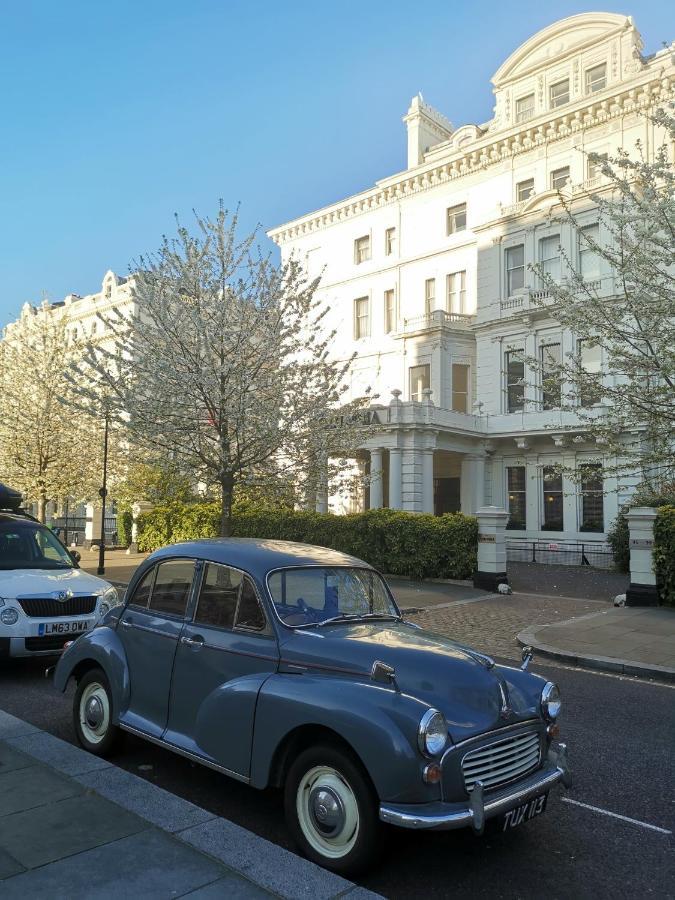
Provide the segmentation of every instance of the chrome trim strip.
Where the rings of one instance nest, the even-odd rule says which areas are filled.
[[[129,627],[167,638],[178,640],[178,635],[169,633],[153,627],[138,623],[134,621],[130,622],[127,620],[120,620],[120,624],[124,627]]]
[[[449,830],[474,825],[474,812],[470,806],[456,808],[454,804],[442,802],[435,803],[398,805],[382,803],[379,810],[379,818],[384,822],[404,828],[419,830]],[[496,796],[484,803],[484,815],[486,819],[496,816],[549,790],[566,776],[566,772],[560,765],[524,780],[519,789],[506,794]]]
[[[235,772],[205,758],[177,746],[160,738],[149,735],[141,730],[120,721],[117,725],[124,730],[159,746],[172,751],[187,758],[235,779],[246,784],[250,784],[250,778]]]

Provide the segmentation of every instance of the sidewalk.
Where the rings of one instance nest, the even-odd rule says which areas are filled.
[[[632,675],[647,675],[675,681],[675,609],[660,607],[635,608],[631,607],[613,608],[548,625],[527,628],[518,634],[519,643],[531,646],[540,653],[577,665]]]
[[[240,827],[0,710],[0,896],[5,900],[23,900],[32,897],[78,900],[134,898],[227,898],[231,900],[259,900],[272,897],[288,898],[365,900],[379,897]]]
[[[140,564],[147,558],[148,554],[144,553],[139,553],[127,555],[126,550],[106,550],[105,557],[105,575],[101,577],[117,586],[125,587]],[[98,564],[98,552],[84,549],[80,550],[81,555],[80,568],[89,573],[96,575]]]

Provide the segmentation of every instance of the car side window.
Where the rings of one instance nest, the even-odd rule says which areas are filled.
[[[231,630],[234,625],[235,613],[242,581],[242,573],[227,566],[211,563],[207,563],[205,570],[194,620],[198,624],[217,627]]]
[[[195,564],[193,560],[187,560],[175,559],[160,563],[157,568],[157,573],[150,597],[149,608],[155,611],[172,615],[183,616],[187,606],[193,579]]]
[[[237,609],[235,621],[235,627],[256,630],[261,630],[265,628],[266,621],[253,584],[247,576],[244,576]]]
[[[157,570],[157,566],[152,566],[144,575],[138,583],[129,603],[134,606],[145,608],[147,607],[154,580]]]

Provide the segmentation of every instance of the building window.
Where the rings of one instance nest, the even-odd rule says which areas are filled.
[[[507,396],[507,412],[511,413],[521,411],[524,406],[525,368],[524,369],[523,349],[506,351],[505,356],[506,390]]]
[[[392,227],[385,230],[385,255],[389,256],[394,253],[396,236],[396,229]]]
[[[535,108],[535,95],[533,93],[516,100],[516,123],[524,122],[530,119],[534,116]]]
[[[606,86],[606,64],[604,63],[586,70],[585,77],[586,93],[594,93],[603,90]]]
[[[466,272],[462,271],[447,275],[447,311],[451,313],[465,313],[466,305]]]
[[[508,507],[509,517],[506,528],[512,530],[525,530],[526,526],[526,471],[525,466],[508,466],[506,470],[507,474]]]
[[[91,334],[94,335],[96,334],[98,328],[98,324],[97,321],[93,321],[91,327]]]
[[[354,300],[354,336],[356,340],[370,336],[369,319],[369,299],[365,297]]]
[[[409,370],[409,377],[410,383],[409,387],[411,400],[419,402],[423,401],[423,390],[430,388],[430,364],[425,364],[412,367]]]
[[[602,398],[602,351],[600,346],[587,339],[582,339],[577,342],[577,349],[581,374],[581,382],[579,390],[579,402],[582,407],[589,407],[599,404]]]
[[[435,278],[430,278],[425,281],[425,315],[431,315],[435,307]]]
[[[519,202],[524,201],[534,194],[534,177],[520,182],[516,186],[516,201]]]
[[[603,163],[607,161],[608,157],[608,153],[598,154],[594,153],[589,156],[587,163],[587,176],[589,180],[597,178],[601,176]]]
[[[542,287],[547,285],[547,275],[556,282],[560,281],[561,267],[560,244],[560,235],[553,235],[539,240],[539,258]]]
[[[371,259],[371,245],[370,236],[366,235],[356,239],[354,243],[354,260],[357,265]]]
[[[570,98],[569,89],[569,79],[564,79],[550,86],[549,92],[550,100],[550,106],[553,108],[559,107],[568,103]]]
[[[465,364],[452,364],[452,410],[458,412],[467,414],[469,410],[469,366]]]
[[[562,189],[570,180],[570,171],[569,167],[562,167],[551,172],[550,182],[551,180],[551,189],[558,191]]]
[[[542,530],[559,531],[564,531],[563,512],[563,501],[562,474],[553,467],[544,467],[542,480],[543,492],[543,515]]]
[[[561,354],[561,347],[560,343],[544,345],[540,349],[540,364],[542,376],[542,406],[544,410],[555,409],[559,408],[561,404],[561,390],[562,386],[560,376]]]
[[[395,291],[391,289],[384,292],[384,329],[386,334],[393,332],[395,329],[396,319],[395,296]]]
[[[584,280],[595,280],[599,278],[600,274],[600,257],[592,245],[599,245],[599,225],[596,223],[580,229],[578,239],[579,265],[579,273]]]
[[[524,288],[524,245],[520,244],[506,249],[506,286],[507,296],[512,296],[517,290]]]
[[[467,224],[466,212],[467,210],[466,203],[447,208],[447,234],[450,235],[466,230]]]
[[[587,464],[580,466],[581,507],[580,531],[589,532],[604,532],[604,512],[602,466],[598,464]]]

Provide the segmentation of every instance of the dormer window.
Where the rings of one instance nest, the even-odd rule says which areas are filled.
[[[104,293],[107,300],[111,299],[112,293],[112,286],[110,282],[108,282],[105,287],[105,291]]]
[[[371,259],[371,246],[370,235],[366,235],[356,239],[354,243],[354,260],[357,265]]]
[[[570,98],[569,85],[569,79],[564,79],[550,86],[550,104],[551,108],[556,108],[569,103]]]
[[[533,93],[516,100],[516,122],[519,123],[524,122],[532,118],[535,112],[535,95]]]
[[[606,86],[606,64],[604,63],[586,70],[585,77],[586,93],[594,93],[603,90]]]

